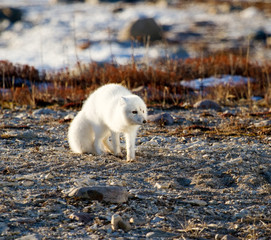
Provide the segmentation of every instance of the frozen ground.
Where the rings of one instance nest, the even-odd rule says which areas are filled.
[[[124,6],[124,10],[113,14],[113,9],[118,6],[114,4],[102,4],[98,5],[84,4],[74,4],[70,5],[62,4],[51,5],[48,0],[42,0],[38,1],[32,0],[17,1],[13,0],[2,0],[0,5],[18,7],[24,11],[23,20],[11,26],[8,22],[0,22],[0,29],[4,29],[0,35],[0,59],[5,59],[14,63],[29,64],[41,69],[58,69],[73,66],[77,61],[86,62],[94,61],[101,62],[115,61],[120,64],[130,62],[132,56],[138,59],[147,61],[168,55],[174,57],[174,51],[180,52],[180,46],[192,57],[202,54],[202,50],[198,50],[189,43],[197,44],[198,39],[193,39],[194,33],[200,34],[200,40],[211,46],[213,50],[217,49],[243,47],[248,44],[248,37],[261,29],[271,34],[271,18],[264,12],[252,7],[235,11],[224,12],[218,9],[215,13],[212,6],[191,4],[182,8],[166,7],[160,7],[156,5],[137,4],[132,6]],[[158,23],[167,28],[166,38],[178,43],[173,46],[166,46],[161,44],[148,47],[136,44],[132,48],[130,43],[120,43],[117,39],[118,34],[125,24],[140,17],[153,17]],[[254,49],[256,59],[268,59],[271,55],[269,51],[263,49],[261,44],[255,44]],[[79,44],[86,41],[90,41],[90,47],[84,50],[78,49]]]

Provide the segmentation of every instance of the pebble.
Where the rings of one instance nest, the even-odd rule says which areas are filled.
[[[207,202],[203,200],[195,199],[191,199],[193,200],[186,200],[183,202],[188,203],[192,205],[199,206],[206,206],[207,204]]]
[[[119,229],[121,229],[126,232],[127,232],[132,229],[131,224],[130,226],[129,222],[123,220],[121,216],[117,214],[113,214],[115,215],[112,215],[111,222],[111,226],[113,231],[115,231]]]
[[[21,182],[22,185],[26,187],[30,187],[34,185],[36,183],[34,181],[30,180],[25,180]]]

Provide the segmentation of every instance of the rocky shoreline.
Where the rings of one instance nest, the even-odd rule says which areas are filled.
[[[155,239],[269,239],[271,226],[271,163],[270,145],[271,141],[270,111],[266,109],[258,109],[252,112],[247,106],[246,107],[224,108],[222,112],[211,110],[192,109],[150,110],[151,114],[166,114],[174,120],[167,125],[165,121],[150,122],[139,131],[137,142],[137,160],[131,163],[111,155],[98,156],[73,154],[69,149],[66,135],[70,118],[77,112],[73,110],[49,109],[26,110],[21,108],[13,110],[1,110],[0,173],[0,239]],[[97,200],[76,197],[69,194],[72,189],[97,186],[109,187],[120,186],[128,195],[128,200],[118,203],[103,200],[98,196]],[[115,224],[116,219],[122,219],[122,224]]]

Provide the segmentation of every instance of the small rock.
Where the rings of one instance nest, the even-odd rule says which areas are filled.
[[[44,178],[45,179],[47,180],[54,179],[54,175],[51,173],[49,173],[45,175]]]
[[[260,15],[261,15],[261,13],[259,9],[255,7],[249,7],[240,12],[240,16],[245,19],[252,19]]]
[[[36,220],[32,218],[24,217],[18,217],[16,218],[12,218],[11,217],[10,222],[15,222],[21,224],[32,224],[36,222]]]
[[[160,189],[168,189],[170,187],[170,183],[166,182],[162,183],[158,183],[158,181],[154,186],[155,188]]]
[[[193,107],[199,109],[211,109],[221,112],[222,110],[221,106],[219,104],[212,100],[203,100],[196,102]]]
[[[186,178],[185,178],[180,177],[176,179],[177,183],[180,185],[184,187],[189,187],[191,183],[191,180]]]
[[[74,213],[69,216],[70,219],[74,219],[75,220],[80,221],[86,224],[87,223],[93,220],[94,218],[91,214],[82,212],[80,213]]]
[[[163,113],[159,114],[149,115],[148,118],[149,121],[157,123],[161,123],[165,125],[172,125],[174,122],[174,120],[172,116],[168,113]]]
[[[231,235],[226,235],[222,237],[221,240],[237,240],[240,238],[237,238]]]
[[[164,220],[164,218],[158,216],[154,217],[151,221],[151,224],[156,224]]]
[[[128,197],[129,195],[127,191],[124,187],[116,186],[95,186],[93,187],[85,187],[75,188],[71,190],[68,194],[69,197],[77,198],[78,199],[82,199],[95,200],[108,202],[115,203],[122,203],[128,201]]]
[[[74,119],[75,115],[76,114],[69,113],[71,114],[66,115],[64,118],[65,121],[69,121]]]
[[[15,187],[19,185],[17,182],[12,182],[4,181],[0,181],[0,185],[1,189],[3,187]]]
[[[118,225],[120,229],[121,229],[126,232],[130,231],[132,228],[132,227],[129,222],[121,220],[122,221],[119,221]]]
[[[117,229],[121,229],[125,231],[126,232],[127,232],[132,229],[131,225],[127,222],[123,220],[121,216],[117,214],[113,214],[115,215],[112,215],[111,222],[111,226],[113,231],[116,231]]]
[[[183,202],[188,203],[192,205],[199,206],[206,206],[207,204],[207,202],[202,200],[197,199],[194,199],[190,200],[186,200]]]
[[[15,239],[18,240],[38,240],[42,239],[41,236],[40,236],[37,234],[28,234],[28,235],[18,238]]]
[[[111,222],[111,226],[113,231],[117,230],[119,228],[118,225],[121,220],[122,222],[122,219],[120,215],[116,214],[114,214],[113,216],[112,214]]]
[[[23,182],[22,180],[22,185],[26,187],[29,187],[34,185],[34,181],[30,180],[24,180]]]
[[[42,109],[38,109],[34,111],[33,111],[32,115],[36,116],[41,115],[48,115],[55,114],[55,111],[47,108],[40,108]]]
[[[249,211],[245,209],[242,209],[242,210],[234,215],[236,219],[237,218],[242,218],[246,217],[249,213]]]
[[[146,219],[142,217],[135,217],[137,218],[132,218],[130,219],[130,223],[134,225],[141,226],[147,223],[147,219]]]

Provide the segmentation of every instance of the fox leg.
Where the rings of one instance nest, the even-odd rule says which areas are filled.
[[[106,151],[112,154],[114,154],[114,150],[112,145],[109,141],[110,132],[109,131],[103,140],[103,143],[105,150]]]
[[[120,145],[120,134],[118,133],[112,132],[111,134],[112,142],[113,150],[114,154],[118,156],[122,156]]]
[[[106,131],[101,127],[94,127],[95,137],[95,139],[93,145],[95,152],[98,155],[100,155],[105,152],[104,145],[104,139],[106,138],[107,132],[108,131]]]
[[[135,141],[137,132],[137,128],[133,129],[129,132],[125,134],[126,142],[127,157],[127,161],[130,161],[135,159]]]

